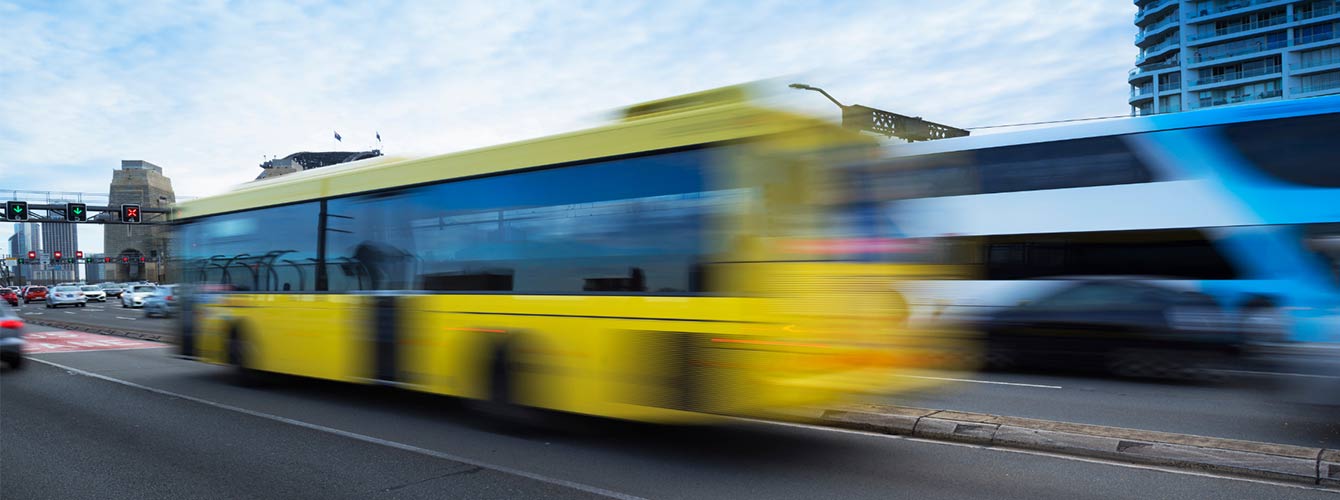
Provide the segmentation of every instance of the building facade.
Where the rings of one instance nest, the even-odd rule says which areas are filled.
[[[41,233],[43,256],[43,261],[48,263],[40,271],[44,280],[52,282],[74,282],[79,280],[78,269],[82,264],[60,263],[52,262],[55,252],[62,252],[62,259],[70,259],[75,257],[79,249],[76,225],[67,223],[47,223],[39,225]]]
[[[104,227],[104,251],[107,256],[115,258],[112,264],[104,266],[102,279],[116,281],[149,280],[160,279],[163,269],[160,263],[167,260],[168,244],[168,233],[165,225],[147,224],[109,224]],[[114,171],[109,190],[109,206],[118,207],[123,204],[138,204],[144,208],[169,208],[176,201],[170,178],[164,176],[162,168],[149,162],[141,160],[122,160],[120,169]],[[145,215],[145,222],[161,222],[164,220],[151,215]]]
[[[1140,51],[1129,74],[1131,114],[1146,115],[1262,101],[1301,98],[1340,93],[1340,0],[1135,0],[1138,10],[1134,21],[1139,30],[1135,42]]]

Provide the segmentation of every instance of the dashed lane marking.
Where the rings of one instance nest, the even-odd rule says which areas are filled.
[[[902,377],[910,378],[948,381],[998,385],[1014,386],[1051,389],[1064,389],[1060,386],[1007,382],[967,379],[940,377],[906,375]]]
[[[136,318],[128,317],[117,316],[114,318],[118,319],[129,320],[136,320]]]

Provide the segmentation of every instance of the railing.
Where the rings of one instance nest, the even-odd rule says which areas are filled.
[[[1150,13],[1162,9],[1171,3],[1175,3],[1180,0],[1163,0],[1146,5],[1137,12],[1135,23],[1139,23],[1146,16]]]
[[[1168,26],[1177,24],[1179,19],[1177,14],[1171,14],[1164,20],[1150,26],[1144,28],[1137,37],[1136,42],[1137,44],[1144,40],[1147,36]]]
[[[1290,44],[1288,40],[1280,40],[1272,42],[1255,42],[1255,47],[1250,44],[1245,46],[1240,50],[1229,50],[1222,53],[1210,55],[1205,55],[1199,52],[1193,52],[1192,59],[1193,63],[1199,63],[1234,57],[1286,47]]]
[[[1318,58],[1314,60],[1297,63],[1291,65],[1291,70],[1298,70],[1333,64],[1340,63],[1340,53],[1334,53],[1328,57]]]
[[[1154,88],[1151,84],[1150,86],[1148,86],[1133,88],[1130,93],[1130,99],[1134,99],[1141,98],[1148,96],[1152,96],[1154,92]]]
[[[1210,9],[1191,12],[1187,17],[1191,19],[1208,16],[1240,9],[1262,4],[1273,2],[1278,0],[1240,0]]]
[[[1340,88],[1340,79],[1298,87],[1292,89],[1293,93],[1299,94],[1315,92],[1325,90]]]
[[[1260,68],[1223,74],[1192,81],[1190,86],[1198,86],[1255,77],[1281,72],[1281,66],[1268,66]]]
[[[1144,59],[1163,50],[1178,44],[1181,41],[1176,37],[1171,37],[1169,40],[1146,49],[1142,51],[1137,58],[1137,62]]]
[[[1273,90],[1254,94],[1227,96],[1220,98],[1195,100],[1190,102],[1188,108],[1192,109],[1196,109],[1242,103],[1268,99],[1277,98],[1282,96],[1282,90]]]
[[[1294,41],[1294,45],[1301,45],[1334,39],[1336,35],[1334,31],[1330,32],[1317,33],[1300,37],[1295,37]]]
[[[1340,5],[1332,4],[1332,5],[1321,7],[1315,7],[1312,9],[1307,11],[1297,12],[1294,15],[1294,19],[1298,21],[1334,14],[1340,11]]]
[[[1140,73],[1145,73],[1180,66],[1180,60],[1176,59],[1172,59],[1172,60],[1141,66],[1134,68],[1128,72],[1128,77],[1133,77]]]
[[[1162,92],[1173,90],[1179,90],[1181,87],[1181,82],[1180,81],[1176,82],[1172,82],[1161,84],[1159,85],[1158,90]]]
[[[1221,36],[1240,32],[1247,31],[1274,26],[1286,23],[1289,19],[1285,16],[1279,16],[1267,20],[1244,24],[1232,25],[1206,33],[1198,33],[1189,35],[1187,40],[1192,41]]]

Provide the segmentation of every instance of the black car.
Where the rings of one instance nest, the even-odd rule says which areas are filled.
[[[21,368],[23,361],[23,343],[22,332],[23,322],[10,307],[0,306],[0,361],[9,365],[12,370]]]
[[[1075,280],[1048,296],[996,313],[981,322],[988,364],[996,368],[1036,367],[1059,368],[1104,368],[1118,375],[1142,377],[1182,377],[1203,375],[1237,356],[1243,345],[1243,338],[1233,317],[1208,295],[1173,289],[1150,281],[1114,280]]]

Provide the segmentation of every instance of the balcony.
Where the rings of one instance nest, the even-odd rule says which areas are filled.
[[[1176,6],[1180,0],[1161,0],[1147,5],[1138,12],[1134,21],[1137,26],[1140,26],[1143,22],[1148,20],[1152,14],[1155,14],[1171,6]]]
[[[1181,86],[1181,81],[1177,82],[1172,82],[1160,84],[1158,88],[1159,92],[1165,92],[1169,91],[1180,90]]]
[[[1132,102],[1148,99],[1153,99],[1155,86],[1151,85],[1141,87],[1133,88],[1130,93],[1130,97],[1128,102]]]
[[[1330,40],[1336,38],[1336,32],[1332,31],[1330,32],[1316,33],[1304,36],[1295,36],[1293,45],[1303,45]]]
[[[1217,75],[1211,77],[1194,80],[1189,84],[1192,87],[1202,86],[1221,83],[1230,82],[1280,73],[1282,69],[1281,66],[1268,66],[1260,68]]]
[[[1128,81],[1141,77],[1149,75],[1157,71],[1178,67],[1181,62],[1177,59],[1173,59],[1163,62],[1139,66],[1128,71]]]
[[[1296,12],[1294,15],[1294,20],[1301,21],[1330,15],[1340,13],[1340,5],[1332,4],[1306,11]]]
[[[1204,33],[1196,33],[1188,35],[1188,41],[1194,41],[1220,37],[1237,33],[1247,32],[1259,29],[1285,24],[1288,20],[1287,16],[1279,16],[1267,20],[1244,24],[1234,25],[1219,29],[1212,32]]]
[[[1273,4],[1284,5],[1291,2],[1288,0],[1239,0],[1220,6],[1191,12],[1187,17],[1189,19],[1195,19],[1208,17],[1237,11],[1267,4]]]
[[[1303,62],[1290,64],[1291,72],[1296,73],[1301,71],[1306,72],[1309,70],[1340,64],[1340,54],[1324,57],[1316,58]]]
[[[1282,90],[1273,90],[1254,94],[1227,96],[1217,98],[1194,100],[1190,102],[1189,109],[1198,109],[1257,101],[1274,99],[1282,97]]]
[[[1291,90],[1293,94],[1305,94],[1319,92],[1329,90],[1340,89],[1340,79],[1292,88]]]
[[[1198,65],[1212,61],[1220,60],[1274,50],[1289,46],[1289,40],[1280,40],[1272,42],[1254,42],[1245,44],[1241,47],[1223,51],[1219,53],[1207,55],[1200,52],[1195,52],[1192,56],[1192,61],[1189,65]]]
[[[1180,40],[1176,37],[1171,37],[1166,41],[1162,42],[1154,46],[1144,50],[1140,53],[1136,60],[1136,64],[1138,65],[1149,58],[1164,54],[1168,49],[1178,47]]]
[[[1178,25],[1179,19],[1177,15],[1173,14],[1161,21],[1150,26],[1144,28],[1137,37],[1135,42],[1137,46],[1148,40],[1154,35],[1161,33],[1168,27]]]

